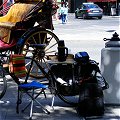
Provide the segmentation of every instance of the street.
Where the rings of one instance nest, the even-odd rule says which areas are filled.
[[[100,20],[96,19],[87,19],[85,20],[80,18],[75,20],[74,13],[69,13],[68,18],[68,22],[65,24],[61,24],[61,21],[53,21],[55,30],[54,29],[54,33],[58,36],[60,40],[65,40],[65,44],[67,48],[68,47],[70,53],[71,53],[75,54],[76,52],[83,51],[87,51],[89,54],[91,59],[93,59],[100,63],[101,59],[101,50],[105,45],[105,41],[104,43],[103,38],[111,38],[114,33],[117,32],[119,35],[119,31],[118,30],[120,29],[119,26],[120,21],[118,16],[102,16],[104,17]]]

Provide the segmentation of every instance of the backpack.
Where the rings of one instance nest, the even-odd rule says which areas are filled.
[[[108,83],[102,75],[97,62],[95,60],[91,60],[90,61],[89,56],[87,52],[79,52],[75,54],[75,59],[76,63],[77,63],[75,67],[75,68],[77,72],[77,70],[80,65],[80,73],[77,73],[81,75],[80,76],[84,78],[87,78],[91,77],[91,79],[88,79],[90,80],[85,82],[96,83],[101,87],[102,87],[103,91],[104,90],[109,88],[109,84]]]
[[[80,87],[80,91],[78,104],[77,109],[76,108],[78,114],[83,117],[98,116],[100,116],[104,114],[104,101],[102,88],[97,85],[98,84],[92,83],[83,83]]]

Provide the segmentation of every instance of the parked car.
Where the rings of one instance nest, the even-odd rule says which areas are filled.
[[[80,7],[75,10],[75,18],[82,17],[84,19],[88,18],[97,17],[99,19],[101,19],[103,15],[103,11],[97,4],[91,3],[83,3]]]

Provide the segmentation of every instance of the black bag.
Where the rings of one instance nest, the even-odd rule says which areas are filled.
[[[81,116],[85,117],[94,116],[100,116],[104,114],[104,101],[102,88],[97,85],[98,84],[92,83],[83,83],[80,88],[79,101],[77,108],[77,113]]]
[[[93,60],[89,60],[86,64],[81,64],[80,67],[81,67],[80,71],[79,75],[80,74],[82,78],[90,78],[88,77],[92,78],[88,80],[90,81],[85,81],[83,82],[96,83],[101,87],[102,87],[103,91],[104,90],[109,88],[109,84],[108,83],[102,75],[97,62]],[[76,65],[79,66],[79,65],[80,64]]]

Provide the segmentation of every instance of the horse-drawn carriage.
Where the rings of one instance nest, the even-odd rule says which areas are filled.
[[[49,54],[53,54],[56,52],[57,44],[59,40],[57,36],[54,34],[52,30],[54,29],[52,22],[52,15],[56,13],[57,8],[54,3],[53,3],[49,0],[15,0],[15,2],[10,8],[6,15],[0,17],[0,50],[1,54],[9,54],[14,53],[21,54],[30,55],[33,48],[29,48],[28,45],[31,44],[46,44],[44,60],[47,59],[47,55]],[[37,59],[42,63],[43,59],[44,58],[41,59],[38,55]]]

